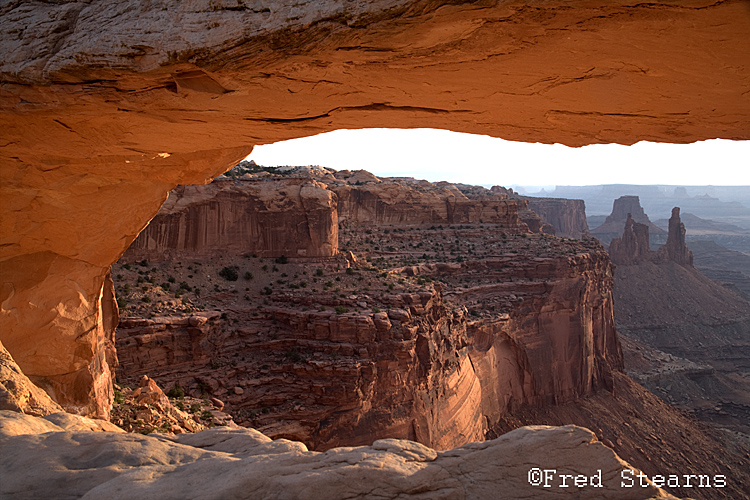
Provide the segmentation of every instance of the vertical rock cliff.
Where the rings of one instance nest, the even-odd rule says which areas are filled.
[[[442,450],[484,438],[487,429],[508,412],[526,405],[541,407],[567,402],[600,389],[612,389],[612,371],[622,369],[621,353],[614,328],[611,293],[612,274],[608,256],[598,243],[565,241],[543,234],[530,234],[515,212],[516,202],[476,187],[340,173],[314,181],[275,176],[262,182],[286,193],[302,182],[319,182],[329,196],[320,199],[338,199],[338,214],[349,257],[321,258],[316,251],[270,269],[258,259],[242,259],[243,247],[226,247],[221,265],[200,246],[174,246],[175,239],[159,237],[172,260],[195,261],[189,279],[202,268],[222,265],[234,253],[253,280],[208,284],[192,301],[194,309],[202,303],[218,309],[193,310],[193,316],[129,317],[118,328],[119,379],[136,381],[146,373],[166,387],[177,384],[198,396],[202,393],[222,399],[237,421],[254,426],[270,436],[301,440],[316,449],[363,444],[384,436],[412,439]],[[257,180],[213,183],[191,197],[205,207],[220,205],[228,190],[251,191]],[[190,234],[202,227],[203,218],[180,218],[180,232]],[[187,197],[183,193],[153,221],[160,224],[175,224],[168,214]],[[289,205],[264,204],[269,220],[283,216]],[[168,261],[160,265],[167,274],[179,272]],[[294,218],[305,221],[308,214],[295,208]],[[266,255],[277,256],[281,248],[266,248]],[[248,197],[233,204],[256,203]],[[253,231],[236,226],[234,234]],[[245,218],[243,224],[257,224],[257,220]],[[154,266],[150,278],[163,271]],[[198,228],[186,227],[193,220]]]
[[[293,256],[326,257],[334,255],[338,247],[338,224],[336,195],[324,185],[310,179],[241,181],[224,179],[205,186],[180,186],[173,190],[159,213],[131,245],[123,257],[126,262],[144,259],[158,261],[169,259],[172,255],[190,255],[194,257],[206,257],[226,252],[254,254],[261,256]]]
[[[669,221],[668,232],[668,236],[666,244],[658,249],[657,256],[658,260],[674,262],[680,265],[693,267],[693,255],[686,245],[685,238],[686,230],[684,225],[680,219],[680,207],[674,207]]]
[[[746,63],[750,26],[743,0],[651,3],[571,2],[513,3],[450,3],[392,0],[357,2],[277,2],[261,10],[233,2],[60,1],[50,2],[4,2],[0,8],[0,74],[3,84],[0,94],[2,233],[0,256],[3,277],[0,318],[1,339],[24,371],[46,379],[73,398],[67,408],[105,415],[109,397],[100,303],[106,272],[156,212],[174,185],[206,182],[246,156],[253,146],[343,128],[382,127],[434,127],[523,141],[580,145],[612,142],[631,144],[641,140],[687,142],[713,138],[748,139],[750,105],[745,97],[750,77]]]
[[[566,237],[579,239],[589,236],[589,227],[586,219],[585,204],[583,200],[564,199],[556,198],[542,198],[526,197],[529,208],[539,215],[545,223],[550,224],[555,230],[554,234],[559,237]]]

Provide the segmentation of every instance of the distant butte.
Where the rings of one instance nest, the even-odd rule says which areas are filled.
[[[560,2],[445,5],[414,0],[375,0],[362,4],[327,2],[317,5],[280,2],[271,9],[249,9],[223,3],[183,2],[162,10],[152,3],[106,1],[97,2],[11,3],[0,8],[0,79],[2,238],[0,245],[0,270],[4,278],[0,324],[3,342],[23,369],[71,398],[64,403],[85,413],[105,416],[112,396],[106,359],[110,333],[102,325],[102,299],[108,268],[143,229],[175,185],[206,182],[238,162],[256,145],[343,128],[382,127],[435,127],[524,141],[579,145],[613,142],[629,144],[642,140],[682,143],[711,138],[750,139],[750,101],[745,97],[750,83],[750,17],[747,2],[688,0],[664,3]]]

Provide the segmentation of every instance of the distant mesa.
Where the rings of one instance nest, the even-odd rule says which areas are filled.
[[[639,196],[622,196],[614,201],[612,211],[603,224],[591,230],[591,234],[599,239],[603,244],[609,245],[613,238],[621,236],[623,227],[627,222],[630,217],[633,222],[642,224],[648,227],[647,237],[651,238],[655,235],[663,236],[668,233],[652,223],[642,207],[640,203]]]

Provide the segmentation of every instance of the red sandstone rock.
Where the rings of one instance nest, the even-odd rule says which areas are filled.
[[[32,383],[21,371],[1,342],[0,344],[0,410],[10,410],[37,416],[43,416],[63,411],[62,407],[52,400],[47,393]]]
[[[447,183],[433,183],[408,179],[394,179],[383,182],[357,180],[352,183],[353,176],[345,179],[345,183],[328,183],[330,188],[338,195],[338,218],[344,224],[414,224],[454,224],[477,223],[502,224],[508,227],[523,230],[516,202],[500,196],[489,196],[482,199],[470,199],[454,185]]]
[[[111,396],[101,301],[106,272],[156,212],[175,184],[204,183],[248,155],[252,146],[342,128],[379,127],[438,127],[528,141],[581,145],[596,142],[634,143],[640,140],[688,142],[710,138],[748,139],[747,46],[750,30],[744,1],[648,4],[546,2],[533,7],[512,3],[481,5],[378,1],[357,4],[328,2],[318,5],[281,2],[273,12],[182,2],[172,10],[151,10],[155,4],[100,2],[9,3],[0,8],[2,89],[0,93],[2,232],[0,263],[3,279],[0,336],[23,371],[50,382],[49,390],[70,409],[105,415]]]
[[[218,180],[205,187],[181,186],[173,190],[159,213],[128,249],[123,257],[125,261],[149,260],[154,261],[168,260],[170,256],[188,253],[196,258],[231,252],[277,257],[281,255],[317,257],[334,255],[338,247],[338,224],[336,208],[336,195],[316,181],[296,178],[289,180]]]
[[[148,372],[166,385],[177,383],[198,394],[203,391],[226,402],[228,411],[272,436],[300,439],[317,449],[362,443],[387,435],[414,439],[441,449],[483,437],[487,420],[491,423],[505,413],[522,405],[541,406],[569,401],[596,390],[611,387],[611,370],[621,369],[621,356],[612,321],[611,276],[607,255],[597,246],[598,251],[584,250],[581,243],[566,243],[582,250],[575,256],[522,257],[518,255],[460,263],[423,264],[402,269],[402,273],[450,280],[479,275],[497,284],[448,290],[453,304],[487,299],[506,303],[511,312],[491,320],[469,321],[464,307],[451,312],[442,298],[442,286],[436,285],[433,292],[393,294],[388,311],[340,314],[285,305],[277,299],[276,306],[232,310],[241,327],[223,324],[217,311],[201,328],[190,327],[189,318],[124,319],[118,332],[118,348],[122,362],[119,374],[124,381]]]
[[[649,249],[649,226],[634,221],[629,212],[622,238],[614,238],[610,243],[609,252],[612,263],[624,265],[634,264],[643,261],[649,261],[655,258],[655,253]]]
[[[628,213],[622,238],[614,238],[610,243],[609,253],[613,263],[621,265],[630,265],[645,262],[652,262],[661,263],[674,262],[683,266],[692,267],[693,257],[685,242],[685,228],[679,217],[679,207],[674,207],[669,223],[669,231],[667,243],[659,248],[657,252],[651,251],[649,247],[649,225],[635,222]],[[647,216],[642,214],[642,218]]]
[[[688,248],[685,242],[685,236],[686,232],[684,224],[680,221],[680,207],[674,207],[669,222],[668,238],[666,244],[658,249],[657,254],[657,259],[664,261],[671,261],[683,266],[693,267],[693,254]]]
[[[554,228],[554,232],[550,233],[560,237],[566,237],[580,239],[589,236],[589,229],[585,212],[585,205],[583,200],[577,200],[553,198],[542,198],[526,197],[530,209],[539,215],[544,222],[550,225]]]

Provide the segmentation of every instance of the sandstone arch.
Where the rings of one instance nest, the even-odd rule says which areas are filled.
[[[1,54],[0,125],[2,236],[0,243],[0,337],[22,368],[70,409],[106,417],[110,395],[107,355],[113,312],[108,310],[107,269],[147,223],[176,183],[204,183],[249,153],[252,146],[342,128],[428,126],[526,141],[559,142],[574,146],[603,142],[633,143],[640,140],[686,142],[711,138],[750,139],[750,11],[747,1],[682,0],[641,3],[631,0],[601,2],[372,0],[361,2],[276,2],[266,9],[244,0],[198,0],[180,3],[131,1],[119,2],[6,2],[0,9]]]

